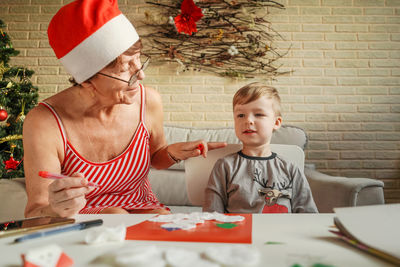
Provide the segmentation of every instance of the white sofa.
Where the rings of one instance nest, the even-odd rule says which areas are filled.
[[[309,182],[315,201],[320,212],[333,212],[333,207],[358,206],[363,205],[384,204],[383,186],[383,182],[377,180],[366,178],[356,178],[336,177],[323,174],[306,165],[305,168],[305,174]],[[165,170],[159,170],[151,169],[149,176],[153,191],[157,196],[160,201],[170,207],[173,212],[183,212],[200,211],[201,207],[192,205],[188,198],[186,189],[185,176],[184,161]],[[26,196],[24,178],[17,178],[12,180],[0,179],[0,221],[23,218],[24,208],[26,204]],[[209,141],[223,141],[229,143],[240,143],[235,135],[233,128],[212,128],[208,129],[176,126],[165,126],[164,129],[168,143],[182,142],[203,139]],[[305,149],[307,142],[307,137],[305,132],[301,129],[297,127],[284,125],[281,129],[274,133],[271,143],[278,144],[288,144],[297,145],[303,149]]]

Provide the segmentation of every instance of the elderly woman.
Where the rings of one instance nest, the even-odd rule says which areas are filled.
[[[74,85],[47,99],[29,112],[25,120],[23,133],[24,149],[24,161],[28,201],[25,212],[26,217],[50,215],[54,216],[69,217],[79,213],[167,213],[169,209],[159,202],[151,190],[147,175],[151,166],[158,169],[167,168],[177,162],[201,154],[205,157],[208,150],[225,146],[224,143],[206,143],[202,140],[191,142],[167,145],[163,130],[163,115],[161,97],[155,90],[144,86],[138,82],[145,77],[144,70],[149,62],[141,54],[141,43],[134,27],[118,9],[117,0],[79,0],[62,7],[50,22],[48,30],[49,42],[58,58],[74,79]],[[45,172],[66,175],[61,179],[46,179],[39,176],[39,172]],[[205,145],[203,150],[198,149],[199,144]]]

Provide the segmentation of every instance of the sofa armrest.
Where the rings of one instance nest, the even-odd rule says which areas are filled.
[[[333,212],[333,208],[338,207],[358,206],[369,205],[384,204],[384,195],[383,190],[384,182],[368,178],[352,178],[333,176],[327,175],[315,170],[309,168],[305,168],[304,172],[310,185],[314,200],[320,213],[329,213]]]
[[[0,194],[1,198],[0,205],[0,222],[11,220],[16,220],[24,218],[24,212],[27,201],[27,196],[25,188],[25,178],[16,178],[14,179],[0,179]]]

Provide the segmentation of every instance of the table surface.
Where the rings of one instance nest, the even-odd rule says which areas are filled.
[[[252,244],[247,246],[253,246],[261,252],[261,259],[260,266],[289,267],[297,263],[305,267],[311,266],[316,263],[320,263],[336,267],[343,266],[361,266],[365,267],[372,266],[394,266],[389,263],[355,248],[342,241],[328,231],[333,224],[333,214],[253,214]],[[22,265],[21,255],[30,249],[51,244],[57,244],[62,247],[63,251],[73,259],[76,266],[111,266],[98,262],[99,256],[123,248],[140,245],[155,245],[161,248],[172,247],[195,251],[202,251],[209,246],[228,246],[233,244],[211,243],[181,242],[163,242],[127,240],[121,243],[108,243],[100,245],[88,245],[84,243],[85,233],[90,230],[75,231],[28,241],[20,243],[12,243],[16,236],[0,238],[0,266],[14,267]],[[116,226],[122,223],[127,226],[136,224],[150,218],[155,215],[137,214],[139,215],[77,215],[75,220],[80,221],[102,218],[106,227]],[[282,242],[284,244],[266,245],[268,241]]]

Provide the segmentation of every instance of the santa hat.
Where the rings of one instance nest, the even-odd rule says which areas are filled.
[[[57,57],[61,62],[69,73],[73,76],[76,82],[80,83],[86,80],[98,72],[107,65],[124,52],[137,41],[139,37],[135,29],[128,19],[123,15],[119,9],[117,0],[76,0],[67,5],[63,6],[55,15],[50,22],[48,29],[48,34],[49,42]]]

